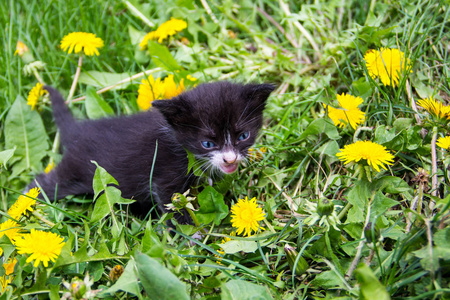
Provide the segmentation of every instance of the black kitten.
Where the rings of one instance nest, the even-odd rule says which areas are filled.
[[[193,184],[196,178],[192,173],[187,174],[188,164],[186,149],[204,163],[202,169],[207,172],[232,173],[237,170],[239,164],[246,156],[249,148],[254,142],[258,132],[262,125],[262,113],[267,99],[274,87],[268,84],[250,84],[244,85],[227,82],[215,82],[201,85],[170,100],[153,101],[152,105],[155,109],[130,116],[80,121],[74,119],[59,92],[51,87],[46,87],[50,94],[55,121],[60,130],[64,154],[61,161],[55,169],[48,174],[39,174],[36,179],[44,192],[52,199],[59,199],[68,195],[93,194],[92,182],[96,166],[90,162],[95,161],[109,172],[118,182],[123,197],[138,200],[132,206],[133,213],[146,214],[153,207],[152,198],[158,205],[161,212],[165,211],[164,204],[170,203],[173,193],[183,193]],[[185,214],[176,218],[183,223],[188,222],[188,218]],[[150,190],[150,174],[154,163],[153,175]],[[28,188],[37,186],[35,181]]]

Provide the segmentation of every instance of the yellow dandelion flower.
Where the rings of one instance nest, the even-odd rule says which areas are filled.
[[[21,236],[20,231],[21,230],[18,223],[10,219],[8,219],[8,220],[0,224],[0,238],[4,235],[5,235],[9,238],[11,242],[13,242]]]
[[[65,243],[63,238],[54,233],[50,232],[40,231],[33,229],[32,228],[30,234],[25,234],[20,238],[15,241],[16,248],[19,254],[30,254],[26,261],[28,263],[34,260],[34,267],[38,266],[40,262],[43,262],[44,267],[48,267],[48,262],[50,261],[54,262],[61,252],[61,250]]]
[[[22,41],[18,41],[16,45],[16,50],[14,54],[15,55],[24,56],[22,55],[29,51],[28,47],[22,42]]]
[[[443,103],[436,101],[434,98],[431,97],[417,101],[417,105],[421,106],[422,107],[429,113],[433,116],[439,119],[450,119],[450,106],[444,105]]]
[[[162,99],[164,94],[164,90],[163,85],[160,78],[154,79],[151,74],[147,79],[142,80],[138,90],[138,94],[137,103],[139,107],[143,110],[148,110],[151,106],[151,102],[158,99]]]
[[[3,266],[5,270],[5,274],[7,275],[11,275],[14,271],[14,268],[17,262],[17,260],[15,257],[13,260],[10,258],[9,258],[7,263],[4,263]]]
[[[140,44],[140,48],[143,50],[146,48],[149,40],[158,40],[158,43],[161,43],[165,39],[176,34],[176,33],[181,31],[187,28],[187,23],[183,20],[172,18],[170,20],[165,22],[159,26],[156,30],[149,33],[144,37]]]
[[[38,102],[40,98],[48,93],[44,88],[43,90],[43,84],[41,83],[37,83],[31,90],[28,95],[27,100],[27,105],[30,105],[33,111]]]
[[[3,250],[0,246],[0,257],[3,253]]]
[[[365,63],[368,70],[369,74],[373,79],[380,78],[380,79],[384,85],[389,85],[396,86],[399,81],[399,76],[405,72],[412,72],[411,67],[411,63],[409,59],[405,57],[404,53],[397,49],[384,48],[380,48],[380,50],[368,50],[364,57]]]
[[[436,145],[444,149],[449,150],[450,150],[450,136],[445,136],[447,137],[440,137],[437,141]]]
[[[151,103],[155,100],[165,99],[169,99],[176,96],[185,90],[184,82],[183,78],[178,86],[177,86],[174,80],[174,76],[170,74],[163,80],[160,78],[154,79],[151,74],[147,79],[142,79],[138,92],[137,104],[142,110],[146,110],[151,107]]]
[[[164,90],[164,98],[167,99],[173,98],[181,93],[185,90],[184,81],[184,79],[181,79],[180,84],[177,86],[174,80],[174,76],[171,74],[165,78],[163,82]]]
[[[8,286],[12,281],[14,277],[12,276],[8,276],[4,275],[0,277],[0,286],[1,288],[0,295],[4,293],[8,288]]]
[[[353,96],[349,94],[342,93],[340,96],[338,93],[337,97],[340,107],[341,108],[334,108],[325,104],[324,103],[324,107],[328,109],[328,115],[333,122],[336,126],[343,127],[348,124],[354,129],[365,120],[365,113],[360,110],[358,106],[363,103],[363,98]]]
[[[193,75],[188,74],[186,77],[186,79],[187,79],[193,82],[199,80],[197,78],[192,76]]]
[[[104,46],[103,40],[92,33],[80,32],[72,32],[62,38],[60,47],[65,51],[69,53],[69,54],[73,52],[78,53],[82,51],[88,56],[99,55],[98,49]]]
[[[248,155],[252,161],[253,160],[258,161],[262,159],[263,158],[263,154],[267,152],[267,147],[262,147],[258,149],[250,148],[248,150]]]
[[[54,166],[54,161],[52,161],[54,160],[50,161],[48,165],[46,167],[44,171],[47,174],[51,172],[54,168],[55,164]]]
[[[265,214],[262,208],[259,207],[256,202],[256,198],[252,198],[250,201],[246,196],[245,199],[239,199],[237,204],[233,205],[231,209],[232,214],[231,222],[233,227],[237,228],[236,234],[240,234],[244,231],[244,235],[250,236],[253,230],[255,233],[260,227],[258,222],[265,219]]]
[[[386,170],[385,164],[392,165],[394,157],[390,152],[386,150],[386,147],[370,141],[358,141],[352,144],[347,145],[336,154],[337,157],[346,164],[352,162],[358,162],[361,160],[365,160],[369,166],[373,167],[377,171],[379,172],[381,167]]]
[[[8,211],[8,215],[15,219],[19,218],[23,215],[27,214],[27,211],[32,212],[36,202],[35,197],[36,199],[40,192],[39,188],[35,187],[28,192],[24,195],[19,196],[19,197],[16,202],[12,205]]]

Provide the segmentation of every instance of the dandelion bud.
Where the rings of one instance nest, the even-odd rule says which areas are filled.
[[[306,271],[309,267],[309,265],[303,257],[299,257],[297,265],[296,267],[294,272],[294,270],[295,262],[297,258],[298,254],[295,248],[287,244],[286,244],[284,248],[284,249],[287,259],[289,265],[293,274],[297,275],[301,275],[306,272]]]
[[[174,206],[176,209],[180,209],[185,208],[188,202],[187,197],[180,193],[175,193],[172,197],[172,202]]]
[[[321,198],[318,203],[317,210],[318,214],[321,216],[328,216],[332,214],[334,210],[334,206],[333,202],[326,198]]]

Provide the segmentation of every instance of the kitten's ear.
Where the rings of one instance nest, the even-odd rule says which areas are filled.
[[[265,106],[265,103],[271,92],[273,92],[275,88],[275,86],[271,84],[246,84],[243,93],[244,98],[249,100],[249,102],[253,104],[255,108],[260,108],[260,110],[263,110]]]
[[[189,119],[192,113],[192,109],[190,104],[179,97],[168,100],[157,100],[152,102],[152,106],[160,111],[170,125],[174,126],[181,125],[185,124],[187,119]]]

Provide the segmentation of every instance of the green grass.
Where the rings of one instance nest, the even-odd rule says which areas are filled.
[[[58,141],[49,103],[41,103],[34,112],[24,104],[30,90],[38,82],[36,76],[23,74],[23,60],[14,54],[17,41],[22,40],[36,59],[46,64],[38,73],[46,84],[55,86],[67,97],[77,68],[78,55],[66,53],[58,47],[65,34],[77,31],[92,32],[106,41],[98,56],[83,58],[82,79],[76,86],[74,98],[85,96],[122,78],[161,67],[153,76],[192,74],[202,82],[226,79],[241,82],[266,82],[278,85],[265,110],[266,121],[256,148],[267,147],[262,159],[243,166],[239,173],[213,187],[217,192],[210,199],[199,193],[197,201],[212,201],[226,213],[223,202],[230,206],[240,198],[255,196],[266,214],[262,233],[249,237],[231,237],[232,241],[222,244],[223,237],[229,237],[232,231],[229,217],[220,217],[217,224],[203,215],[198,217],[208,234],[198,241],[190,236],[199,229],[189,225],[179,226],[170,234],[163,223],[170,215],[158,219],[136,218],[128,213],[126,204],[116,204],[113,211],[100,212],[108,203],[125,201],[119,197],[93,203],[91,198],[79,196],[52,203],[44,201],[37,206],[37,213],[20,220],[20,227],[54,232],[63,237],[66,243],[58,259],[47,267],[33,267],[4,234],[1,238],[2,259],[17,258],[9,289],[1,298],[58,299],[70,290],[62,282],[77,283],[88,275],[92,281],[87,289],[102,289],[97,298],[148,298],[239,299],[259,298],[263,299],[446,299],[450,298],[449,273],[449,152],[437,146],[436,158],[431,156],[436,138],[449,135],[448,120],[435,121],[420,109],[416,114],[410,102],[431,96],[447,105],[450,101],[448,33],[450,29],[448,1],[290,1],[206,1],[168,1],[55,1],[0,1],[0,165],[0,182],[2,222],[8,220],[6,212],[27,184],[52,160],[59,161]],[[80,119],[101,115],[112,109],[116,115],[131,114],[139,110],[136,101],[140,78],[100,95],[104,102],[93,96],[73,104],[73,111]],[[398,48],[411,60],[413,72],[401,75],[397,87],[386,86],[370,77],[364,59],[365,51],[381,47]],[[379,172],[356,172],[358,167],[343,164],[336,156],[341,148],[358,140],[368,140],[384,145],[395,157],[394,164]],[[336,94],[347,93],[363,98],[364,123],[356,129],[336,127],[323,110],[323,103],[337,108]],[[171,52],[159,60],[137,46],[143,35],[171,17],[187,20],[188,28],[162,44]],[[334,202],[338,231],[330,224],[308,222],[314,214],[306,207],[307,200],[315,204],[324,197]],[[117,264],[126,269],[118,281],[111,280],[109,274]],[[290,266],[284,248],[287,244],[297,249]],[[181,74],[166,66],[171,55],[181,68]],[[92,76],[92,71],[107,73],[103,83]],[[416,180],[422,169],[426,171],[421,185]],[[306,267],[296,273],[294,268],[306,262]],[[89,109],[86,100],[98,106]],[[71,299],[81,299],[73,291]],[[0,277],[6,271],[0,267]]]

